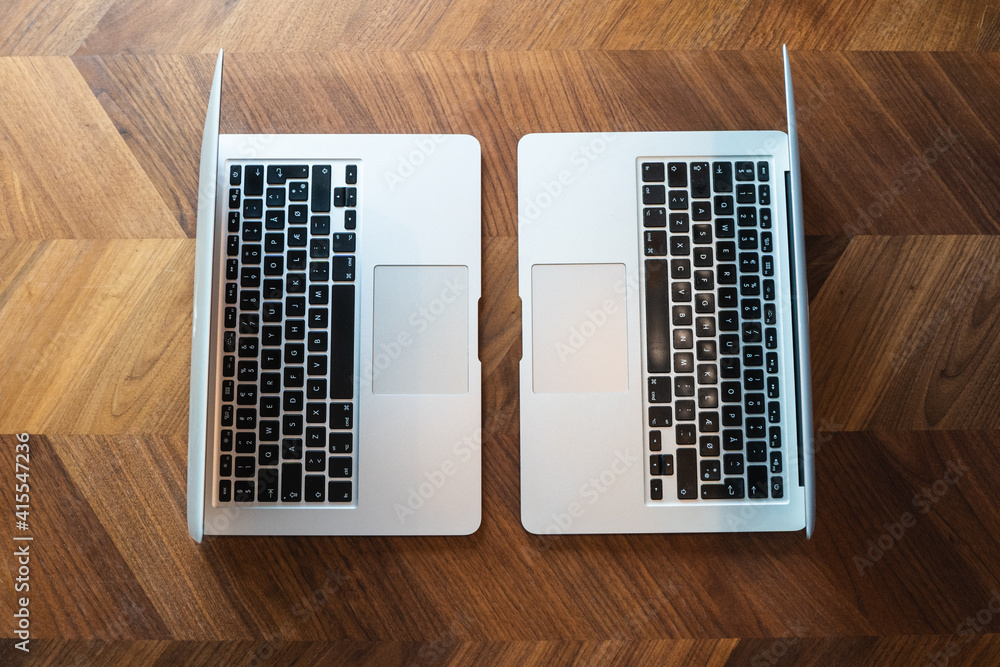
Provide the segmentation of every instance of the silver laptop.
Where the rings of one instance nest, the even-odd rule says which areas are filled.
[[[190,535],[199,542],[204,534],[350,535],[468,534],[478,529],[481,511],[481,372],[477,348],[477,306],[480,294],[480,146],[471,136],[405,135],[219,135],[223,56],[219,52],[202,145],[196,255],[189,438],[188,517]]]
[[[814,517],[808,315],[801,192],[792,88],[787,53],[784,57],[788,134],[779,131],[535,134],[522,137],[518,148],[519,290],[523,306],[523,351],[520,371],[522,524],[532,533],[720,532],[812,530]]]

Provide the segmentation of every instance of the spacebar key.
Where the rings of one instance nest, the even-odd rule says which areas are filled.
[[[670,372],[669,300],[667,264],[667,260],[645,260],[645,300],[647,355],[647,373],[665,373]]]
[[[355,296],[354,285],[333,285],[331,292],[331,315],[330,384],[330,399],[352,399],[354,382],[354,362]]]

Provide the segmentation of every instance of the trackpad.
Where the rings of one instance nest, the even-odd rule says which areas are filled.
[[[374,276],[374,314],[372,364],[370,369],[374,394],[463,394],[468,392],[469,356],[469,327],[468,266],[376,266]]]
[[[532,265],[532,368],[534,393],[592,393],[625,392],[628,388],[625,268],[623,264]]]

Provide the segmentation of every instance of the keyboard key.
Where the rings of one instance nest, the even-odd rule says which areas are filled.
[[[305,182],[297,182],[289,185],[288,196],[289,201],[308,201],[308,184]]]
[[[777,474],[782,472],[782,455],[780,451],[775,450],[770,452],[770,472],[773,474]]]
[[[688,193],[684,190],[673,190],[669,191],[668,206],[669,210],[684,210],[688,208]]]
[[[664,205],[666,202],[666,188],[662,185],[647,185],[642,187],[642,199],[644,205]]]
[[[351,230],[356,229],[357,225],[357,211],[353,209],[349,209],[344,211],[344,225],[345,229]]]
[[[717,481],[721,480],[721,467],[719,461],[715,460],[704,460],[700,462],[700,467],[701,473],[699,478],[703,481]]]
[[[345,169],[345,182],[352,185],[357,183],[358,173],[358,169],[357,165],[347,165]]]
[[[352,443],[353,437],[350,432],[334,432],[329,434],[329,454],[347,454],[353,452]]]
[[[757,180],[764,182],[768,181],[770,172],[769,166],[768,162],[764,161],[759,161],[757,164]]]
[[[286,460],[292,460],[301,459],[303,451],[302,439],[298,438],[284,438],[282,441],[282,458]]]
[[[666,210],[663,208],[644,208],[643,223],[645,227],[666,227]]]
[[[732,192],[733,186],[732,163],[726,162],[715,162],[712,164],[713,184],[713,188],[716,193]]]
[[[771,478],[771,497],[777,499],[783,498],[783,482],[781,476],[776,476]]]
[[[740,161],[735,164],[736,171],[735,172],[735,177],[737,181],[753,181],[755,176],[754,171],[754,166],[753,162],[744,161]]]
[[[277,468],[263,468],[259,470],[257,478],[257,498],[258,502],[277,502],[278,498],[278,472]]]
[[[302,471],[302,463],[283,463],[281,467],[281,498],[282,502],[301,502]]]
[[[326,479],[324,475],[305,475],[304,498],[305,502],[323,502],[325,499],[326,485]]]
[[[352,483],[349,481],[330,481],[328,487],[328,498],[330,502],[344,502],[348,503],[352,501]]]
[[[671,259],[671,277],[676,280],[691,280],[691,264],[689,259]]]
[[[767,461],[767,446],[765,441],[752,441],[747,443],[747,461],[759,463]]]
[[[220,480],[219,487],[219,502],[228,502],[232,500],[232,482],[229,480]]]
[[[717,216],[729,216],[733,215],[734,208],[733,197],[729,195],[719,195],[714,198],[714,214]]]
[[[333,285],[331,296],[331,310],[330,377],[330,399],[353,399],[355,294],[353,285]]]
[[[667,317],[669,302],[666,260],[645,260],[646,299],[647,372],[660,374],[670,372],[670,358],[669,323]]]
[[[235,482],[234,489],[234,500],[237,502],[253,502],[254,498],[254,482],[247,480],[239,480]]]
[[[350,478],[353,474],[353,459],[349,457],[330,457],[328,475],[332,478]]]
[[[708,435],[699,437],[699,450],[702,457],[718,457],[720,454],[720,441],[719,436],[711,435]]]
[[[659,183],[665,181],[665,175],[664,164],[661,162],[651,162],[649,163],[642,163],[641,168],[641,176],[643,182],[650,182]]]
[[[681,162],[670,162],[667,166],[667,172],[668,186],[672,188],[680,188],[687,187],[687,167],[685,163]]]
[[[315,212],[328,212],[331,210],[330,203],[332,170],[331,165],[314,165],[312,168],[312,189],[311,210]]]
[[[243,217],[246,219],[258,219],[262,217],[263,213],[263,200],[258,198],[251,199],[245,199],[243,205]]]
[[[308,177],[308,167],[304,165],[273,165],[267,167],[267,183],[272,185],[285,183],[286,179],[304,179]]]
[[[654,428],[664,428],[672,425],[672,410],[671,406],[652,406],[648,408],[649,427]]]
[[[644,241],[644,256],[662,256],[667,254],[667,237],[665,231],[651,230],[643,233]]]
[[[647,395],[649,403],[669,403],[671,400],[671,393],[670,389],[669,378],[660,378],[650,377],[647,382]]]
[[[693,499],[697,497],[698,478],[697,463],[697,454],[695,448],[677,448],[676,453],[677,489],[677,495],[678,499]]]
[[[696,444],[696,428],[694,424],[677,424],[675,434],[676,444],[681,445],[691,445]]]
[[[307,450],[305,454],[305,470],[311,472],[324,471],[326,468],[326,462],[327,456],[325,452],[320,450]]]
[[[653,479],[650,483],[650,498],[653,500],[662,500],[663,494],[662,479]]]
[[[753,184],[738,184],[736,188],[736,200],[738,204],[751,204],[756,202],[756,192]]]
[[[762,499],[768,497],[768,483],[767,468],[764,466],[747,466],[747,489],[749,498]]]
[[[691,185],[691,196],[694,198],[707,198],[711,195],[709,175],[709,164],[706,162],[693,162],[690,167]]]
[[[649,447],[650,451],[658,452],[662,450],[662,445],[661,432],[658,430],[654,430],[649,432]]]

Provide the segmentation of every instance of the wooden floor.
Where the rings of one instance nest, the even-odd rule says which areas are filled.
[[[0,11],[0,428],[1,550],[13,554],[13,535],[31,534],[31,660],[41,664],[483,664],[982,665],[1000,663],[1000,54],[1000,5],[987,1],[874,0],[779,3],[583,1],[277,3],[272,1],[9,0]],[[535,537],[519,525],[518,380],[521,323],[517,287],[516,142],[524,133],[546,131],[784,129],[780,46],[792,48],[804,180],[817,437],[817,530],[811,541],[802,534]],[[484,420],[482,529],[468,538],[257,538],[189,540],[185,520],[186,438],[197,172],[202,128],[216,49],[227,48],[223,132],[457,132],[475,135],[483,147],[483,304],[480,321]],[[14,433],[30,432],[32,506],[28,534],[14,528]],[[0,637],[14,638],[17,563],[10,555],[0,573]],[[9,639],[0,641],[0,664],[21,663],[26,657]]]

